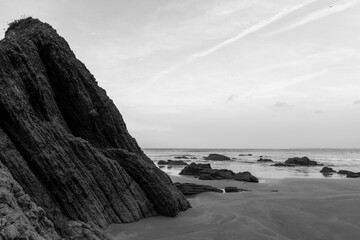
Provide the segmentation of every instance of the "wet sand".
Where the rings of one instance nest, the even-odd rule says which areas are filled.
[[[230,180],[212,181],[204,181],[189,177],[172,176],[173,182],[190,182],[210,185],[221,188],[230,186],[252,190],[248,192],[230,193],[204,193],[188,198],[193,208],[181,213],[174,219],[160,216],[144,219],[135,223],[109,226],[108,231],[117,239],[204,239],[229,240],[234,239],[259,240],[274,239],[278,240],[293,239],[325,240],[337,239],[341,240],[358,239],[360,235],[360,179],[299,179],[265,180],[260,183],[247,183]]]

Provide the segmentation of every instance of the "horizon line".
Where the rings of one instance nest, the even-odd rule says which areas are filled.
[[[291,148],[212,148],[204,147],[206,148],[196,147],[143,147],[140,149],[176,149],[180,150],[189,149],[193,149],[216,150],[360,150],[360,147],[314,147],[305,147],[303,148],[299,147]]]

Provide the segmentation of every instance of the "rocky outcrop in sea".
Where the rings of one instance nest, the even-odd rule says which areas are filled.
[[[323,167],[320,171],[321,173],[326,174],[336,173],[337,172],[333,169],[329,167]]]
[[[128,223],[159,214],[166,216],[174,216],[190,207],[185,197],[173,184],[170,178],[158,168],[154,164],[142,151],[133,137],[128,133],[125,122],[113,102],[99,86],[95,79],[82,62],[78,60],[66,41],[49,25],[33,18],[27,18],[11,23],[0,43],[0,181],[1,212],[0,219],[1,239],[20,239],[24,232],[31,239],[111,239],[101,230],[113,223]]]
[[[231,160],[230,158],[224,155],[218,154],[209,154],[208,156],[204,158],[205,160],[220,161],[226,161]]]
[[[273,160],[271,159],[264,158],[260,157],[257,161],[257,162],[264,163],[273,162]]]
[[[160,160],[159,162],[158,160],[158,165],[188,165],[187,163],[181,160]]]
[[[285,164],[290,164],[302,166],[323,166],[323,164],[320,164],[313,160],[311,160],[307,157],[306,156],[304,157],[298,157],[288,158],[285,162]]]
[[[195,176],[199,178],[201,180],[220,180],[231,179],[239,181],[252,182],[259,182],[258,179],[249,172],[240,172],[236,174],[232,171],[227,169],[212,169],[210,164],[192,163],[191,164],[182,169],[179,175],[184,175]]]

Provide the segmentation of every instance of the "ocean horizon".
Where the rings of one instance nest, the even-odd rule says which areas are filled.
[[[271,149],[231,148],[169,148],[143,148],[145,154],[158,166],[159,160],[176,160],[176,157],[183,156],[187,156],[194,159],[181,159],[188,163],[194,162],[197,163],[210,163],[213,169],[228,169],[237,172],[249,171],[263,182],[267,179],[300,178],[346,178],[346,176],[337,174],[327,175],[323,175],[320,171],[324,166],[332,168],[336,170],[347,170],[356,172],[360,172],[360,149],[352,148],[312,148]],[[280,167],[270,166],[275,163],[260,163],[256,161],[261,157],[271,159],[275,162],[283,162],[289,158],[296,157],[303,157],[305,156],[324,165],[322,166],[308,166],[310,167],[299,166],[294,168],[284,167]],[[165,172],[170,175],[177,176],[184,166],[170,166],[159,166]],[[206,160],[203,158],[207,156],[211,153],[215,153],[227,156],[232,160],[229,161],[216,161]],[[250,157],[245,155],[251,154]]]

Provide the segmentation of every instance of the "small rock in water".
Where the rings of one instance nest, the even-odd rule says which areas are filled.
[[[181,160],[170,160],[164,161],[166,160],[160,160],[158,163],[158,165],[188,165],[187,163]]]
[[[236,174],[235,174],[233,179],[238,181],[255,182],[259,182],[257,178],[250,173],[251,172],[245,171],[247,172],[240,172]]]
[[[187,166],[183,169],[181,171],[179,174],[180,175],[186,175],[199,176],[203,170],[208,170],[212,169],[209,163],[205,164],[198,163],[200,164],[192,163],[191,164]]]
[[[353,174],[354,172],[346,170],[340,170],[336,173],[339,174],[345,174],[343,175]]]
[[[217,192],[221,193],[223,192],[222,190],[215,187],[210,186],[206,185],[200,185],[192,183],[177,183],[179,182],[173,184],[177,187],[178,191],[179,190],[186,196],[193,195],[205,192]]]
[[[258,162],[273,162],[273,160],[260,157],[261,158],[256,161]]]
[[[239,192],[240,190],[236,187],[226,187],[225,190],[226,193],[233,192]]]
[[[276,163],[270,166],[283,167],[294,167],[294,165],[292,164],[283,163],[279,162],[280,163]]]
[[[336,173],[336,171],[329,167],[323,167],[323,168],[320,172],[324,174],[329,174]]]
[[[360,178],[360,172],[356,173],[352,172],[354,173],[349,173],[347,176],[347,178]]]
[[[229,179],[233,179],[234,175],[235,175],[233,171],[225,169],[208,169],[204,170],[200,173],[199,178],[201,180],[218,180]]]
[[[285,161],[285,164],[289,164],[305,166],[322,166],[322,164],[318,164],[316,161],[310,160],[308,157],[304,156],[306,157],[298,158],[300,157],[288,158],[289,159]]]
[[[232,160],[230,158],[224,155],[218,154],[209,154],[208,157],[203,158],[206,160],[222,161]]]
[[[351,171],[345,170],[340,170],[336,173],[341,174],[347,175],[347,178],[359,178],[360,176],[360,172],[356,173]]]

